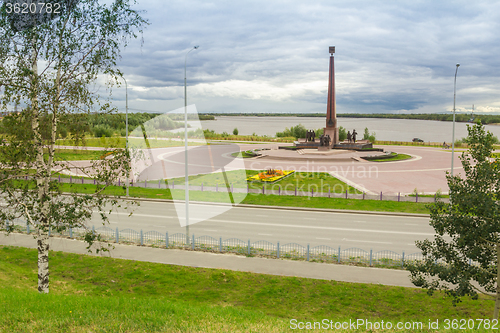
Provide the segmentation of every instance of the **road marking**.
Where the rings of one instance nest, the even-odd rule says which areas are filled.
[[[384,242],[370,241],[354,240],[344,238],[343,240],[342,238],[342,241],[355,242],[369,243],[384,244],[392,244],[392,242]]]
[[[282,227],[310,229],[326,230],[349,231],[358,232],[390,234],[414,235],[429,236],[433,236],[436,234],[428,233],[408,232],[385,230],[359,229],[349,228],[325,227],[305,225],[294,225],[284,224],[270,223],[248,222],[226,221],[227,220],[210,219],[209,222],[220,223],[239,224],[246,225],[250,225],[271,226]]]
[[[316,239],[321,240],[332,240],[329,238],[322,238],[316,237]]]
[[[130,216],[132,217],[136,216],[140,217],[144,217],[161,218],[168,218],[172,219],[177,218],[176,216],[160,215],[139,214],[138,214],[134,213]],[[115,212],[112,214],[123,215],[130,215],[130,213]]]

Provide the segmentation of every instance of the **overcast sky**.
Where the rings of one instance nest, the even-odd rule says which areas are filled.
[[[143,16],[152,23],[143,32],[143,46],[139,39],[124,50],[120,65],[129,84],[129,108],[137,110],[168,111],[184,106],[184,62],[186,53],[195,45],[200,45],[187,57],[188,104],[195,104],[198,112],[326,112],[329,57],[328,46],[336,46],[335,62],[337,105],[337,113],[359,112],[416,113],[452,111],[453,105],[453,87],[456,62],[460,64],[457,80],[457,110],[468,111],[474,105],[477,112],[500,112],[500,1],[388,1],[384,0],[356,1],[244,1],[138,0],[136,10],[144,10]],[[124,107],[124,89],[114,89],[113,94],[117,107]]]

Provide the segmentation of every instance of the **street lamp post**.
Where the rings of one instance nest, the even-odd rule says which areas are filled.
[[[126,87],[126,151],[128,155],[128,85],[126,79],[123,77],[122,77],[125,83]],[[127,198],[129,195],[129,181],[130,183],[129,176],[130,176],[129,172],[127,172],[126,181],[126,194]],[[128,161],[129,165],[130,168],[130,161]]]
[[[452,148],[451,171],[451,176],[453,176],[454,166],[454,156],[455,136],[455,115],[456,107],[455,109],[456,93],[456,80],[457,76],[458,68],[460,65],[458,62],[456,65],[456,69],[454,83],[454,93],[453,112],[453,122],[452,141]]]
[[[187,120],[187,81],[186,77],[187,57],[190,52],[199,48],[198,44],[192,48],[186,53],[185,60],[184,90],[185,108],[185,116],[184,118],[185,122],[184,126],[185,132],[185,204],[186,210],[185,214],[186,224],[186,244],[190,245],[189,244],[189,190],[188,167],[188,143]]]

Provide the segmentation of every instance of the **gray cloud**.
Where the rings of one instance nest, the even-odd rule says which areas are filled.
[[[335,58],[336,71],[337,103],[339,112],[443,112],[451,109],[455,63],[461,63],[457,85],[457,104],[458,108],[482,107],[486,111],[500,111],[499,87],[500,80],[499,41],[500,4],[493,1],[458,2],[412,1],[315,1],[308,3],[301,1],[167,1],[148,0],[139,3],[136,9],[144,9],[151,24],[144,33],[144,46],[135,40],[124,52],[121,65],[130,85],[130,105],[144,110],[166,105],[179,107],[183,105],[184,54],[194,45],[200,45],[199,49],[190,53],[188,59],[189,102],[196,103],[200,112],[221,111],[269,112],[293,109],[297,112],[322,112],[326,107],[326,91],[328,71],[328,45],[336,45],[337,51]],[[125,94],[118,92],[114,97],[118,104],[122,103]]]

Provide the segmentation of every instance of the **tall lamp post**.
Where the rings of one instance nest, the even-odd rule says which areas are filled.
[[[454,93],[453,112],[453,122],[452,141],[452,148],[451,171],[451,176],[453,176],[454,166],[454,157],[455,129],[455,115],[456,107],[455,109],[456,93],[456,81],[458,69],[460,65],[458,62],[456,65],[456,69],[454,81]]]
[[[189,190],[188,167],[188,145],[187,116],[187,81],[186,77],[187,57],[190,52],[199,48],[198,44],[187,52],[185,58],[185,64],[184,87],[185,111],[185,118],[184,116],[185,124],[184,128],[185,130],[185,204],[186,210],[185,214],[186,224],[186,244],[190,245],[189,244]]]
[[[126,79],[123,77],[122,77],[125,83],[126,87],[126,151],[128,155],[128,85]],[[126,183],[126,194],[127,198],[129,195],[129,184],[130,180],[129,179],[130,174],[131,173],[127,172]],[[129,165],[130,168],[130,161],[128,161]]]

